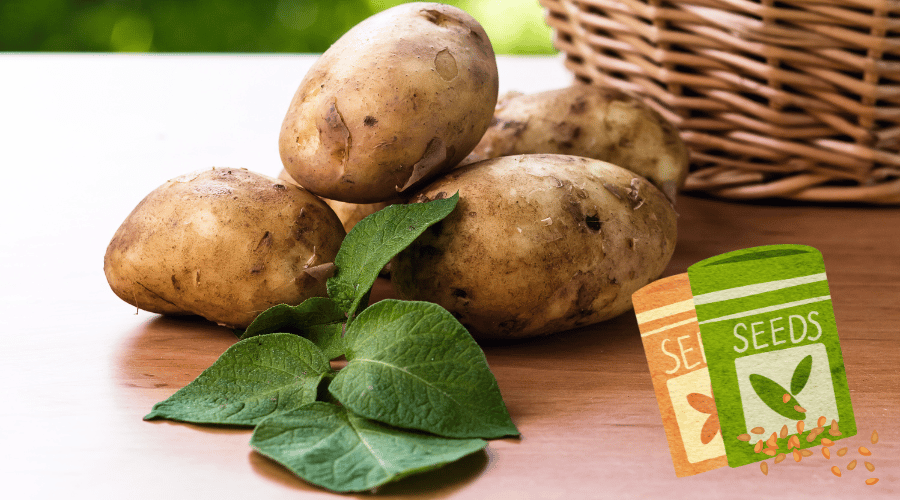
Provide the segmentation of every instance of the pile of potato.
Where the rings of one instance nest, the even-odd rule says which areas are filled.
[[[676,243],[675,197],[687,174],[688,153],[676,130],[637,98],[615,91],[580,85],[530,96],[510,95],[498,102],[498,78],[495,55],[487,35],[476,20],[458,8],[435,3],[409,3],[383,11],[355,26],[318,59],[300,84],[284,118],[279,140],[283,170],[277,179],[241,169],[211,169],[173,179],[151,193],[129,215],[110,242],[104,263],[107,279],[116,295],[138,308],[160,313],[198,315],[229,327],[246,327],[260,312],[278,303],[298,304],[310,296],[325,296],[325,281],[334,271],[333,259],[346,232],[361,218],[391,203],[428,201],[461,193],[455,212],[429,230],[392,262],[392,280],[399,298],[436,302],[455,314],[476,338],[514,338],[552,333],[608,319],[631,309],[631,293],[658,277],[669,262]]]

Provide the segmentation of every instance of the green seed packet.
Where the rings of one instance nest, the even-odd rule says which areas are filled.
[[[834,440],[852,436],[857,432],[822,254],[816,248],[800,245],[772,245],[739,250],[701,261],[687,268],[729,466],[736,467],[771,458],[774,453],[792,454],[793,449],[819,446],[823,438]],[[777,443],[774,451],[767,441]]]

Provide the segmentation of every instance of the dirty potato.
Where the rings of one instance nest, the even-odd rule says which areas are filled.
[[[282,303],[298,304],[310,296],[326,296],[325,281],[333,270],[333,260],[345,234],[339,219],[324,202],[301,188],[243,169],[214,168],[170,180],[149,194],[122,223],[109,244],[104,261],[104,270],[111,289],[124,301],[140,309],[169,315],[198,315],[225,326],[244,328],[267,307]]]
[[[535,153],[566,154],[603,160],[628,169],[649,180],[660,189],[674,202],[677,192],[683,185],[689,170],[688,151],[676,128],[657,112],[636,97],[618,90],[606,89],[590,85],[577,84],[571,87],[527,95],[512,93],[502,96],[498,102],[492,124],[464,164],[495,157]]]
[[[409,3],[390,8],[365,20],[346,33],[317,60],[297,89],[283,122],[279,142],[282,165],[297,182],[322,198],[355,203],[374,203],[389,200],[455,166],[473,149],[490,123],[497,98],[498,80],[495,56],[485,31],[474,18],[458,8],[435,3]]]
[[[412,201],[428,201],[460,193],[459,205],[446,219],[430,228],[392,262],[392,282],[400,298],[436,302],[450,311],[479,339],[526,337],[553,333],[609,319],[631,309],[631,294],[660,276],[671,258],[676,242],[676,213],[667,198],[647,180],[623,168],[602,161],[566,155],[519,155],[488,160],[457,169],[424,188]]]

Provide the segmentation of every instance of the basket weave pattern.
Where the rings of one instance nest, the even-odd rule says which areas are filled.
[[[626,90],[640,95],[678,127],[692,152],[692,169],[685,188],[734,199],[776,197],[815,201],[852,201],[900,205],[900,0],[682,0],[539,0],[546,9],[546,21],[555,33],[554,45],[566,55],[565,65],[582,81]]]

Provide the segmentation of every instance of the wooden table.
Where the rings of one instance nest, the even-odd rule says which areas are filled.
[[[230,331],[201,321],[169,319],[135,310],[115,297],[104,281],[101,256],[116,227],[146,193],[173,176],[214,165],[245,167],[274,176],[280,169],[276,143],[279,124],[293,91],[314,58],[307,56],[185,56],[1,55],[0,60],[0,164],[4,170],[0,188],[0,294],[4,332],[0,356],[0,490],[5,498],[337,498],[300,480],[248,447],[249,431],[141,420],[154,404],[189,382],[236,340]],[[731,250],[772,243],[811,244],[824,254],[860,436],[848,442],[859,446],[874,428],[882,435],[873,457],[879,484],[864,487],[864,468],[837,479],[822,456],[779,464],[764,477],[756,466],[720,469],[684,479],[675,477],[635,318],[630,312],[606,323],[555,336],[484,347],[521,438],[492,441],[487,450],[446,467],[384,487],[379,494],[386,498],[542,499],[621,498],[852,498],[897,498],[900,481],[900,369],[900,209],[734,203],[683,195],[678,202],[680,242],[665,275],[683,272],[696,261]],[[530,92],[567,85],[570,79],[557,58],[500,58],[501,88]]]

